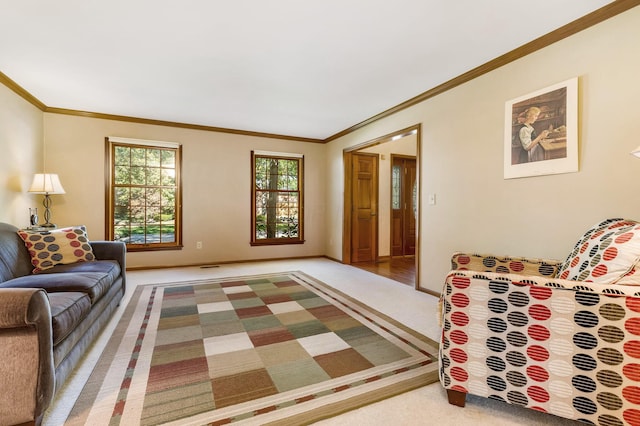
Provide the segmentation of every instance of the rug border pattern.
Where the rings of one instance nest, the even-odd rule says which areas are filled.
[[[131,386],[133,373],[136,368],[156,297],[162,299],[156,290],[171,287],[234,280],[246,280],[287,275],[301,284],[310,287],[332,303],[373,328],[377,327],[405,344],[420,354],[399,365],[386,366],[374,374],[369,373],[365,380],[358,380],[354,377],[346,377],[342,380],[331,380],[331,386],[309,387],[302,397],[299,390],[288,392],[231,407],[227,410],[216,410],[165,424],[170,425],[206,424],[211,425],[227,424],[233,422],[240,424],[266,424],[281,425],[305,423],[322,419],[437,381],[438,373],[436,342],[332,287],[300,271],[286,271],[266,274],[213,278],[137,286],[98,364],[83,391],[98,397],[99,378],[105,376],[126,333],[132,334],[132,317],[144,292],[151,290],[144,318],[135,331],[137,335],[126,371],[117,390],[111,389],[112,406],[110,424],[119,424],[120,417],[126,409],[127,394]],[[92,408],[75,407],[70,415],[74,420],[64,425],[83,424]],[[366,383],[367,391],[360,392],[358,388]]]

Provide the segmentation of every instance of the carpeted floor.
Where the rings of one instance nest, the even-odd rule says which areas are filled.
[[[223,424],[237,421],[254,424],[293,424],[308,423],[437,381],[437,343],[302,272],[296,272],[138,286],[112,336],[69,416],[67,425],[86,424]]]
[[[56,396],[43,421],[43,426],[60,426],[64,424],[74,403],[82,394],[88,378],[105,348],[137,286],[191,280],[220,279],[228,277],[301,270],[413,329],[435,340],[439,339],[441,332],[436,319],[437,298],[417,291],[410,287],[380,276],[324,258],[310,258],[228,264],[208,268],[190,267],[128,271],[127,278],[127,292],[124,300],[103,332]],[[448,404],[445,391],[439,383],[434,383],[316,422],[317,426],[413,425],[436,424],[440,426],[519,426],[523,425],[578,426],[577,422],[512,405],[471,395],[467,397],[466,408],[461,408]]]

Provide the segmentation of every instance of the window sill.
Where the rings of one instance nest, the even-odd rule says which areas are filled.
[[[305,240],[261,240],[257,241],[253,241],[249,244],[252,246],[258,246],[279,245],[304,244]]]

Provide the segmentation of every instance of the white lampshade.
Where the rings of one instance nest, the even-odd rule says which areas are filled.
[[[41,194],[65,194],[65,191],[63,187],[57,174],[35,174],[31,185],[28,192],[32,193]]]
[[[640,146],[636,147],[634,150],[630,152],[630,154],[636,157],[640,158]]]

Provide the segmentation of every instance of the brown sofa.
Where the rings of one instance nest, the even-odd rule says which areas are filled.
[[[108,321],[124,295],[125,289],[125,246],[122,242],[100,241],[89,242],[96,260],[67,264],[61,264],[37,273],[32,273],[31,257],[15,226],[0,223],[0,360],[0,425],[39,424],[56,391],[62,386],[86,351]]]

